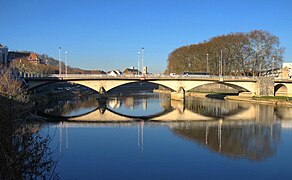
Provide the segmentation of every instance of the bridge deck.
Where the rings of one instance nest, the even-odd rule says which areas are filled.
[[[126,80],[147,81],[151,81],[162,80],[160,81],[167,80],[171,80],[175,81],[179,80],[184,81],[205,81],[232,82],[236,81],[241,82],[256,82],[258,78],[242,77],[224,77],[222,78],[217,76],[209,77],[185,77],[181,76],[177,77],[167,76],[144,76],[146,77],[138,76],[117,76],[95,75],[67,75],[59,77],[58,76],[42,77],[29,77],[25,78],[25,80],[42,81],[57,81],[84,80]],[[285,83],[287,81],[292,82],[292,80],[285,80]],[[284,81],[284,80],[281,80],[281,82]]]

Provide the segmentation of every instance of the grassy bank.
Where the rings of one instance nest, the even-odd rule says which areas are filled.
[[[292,97],[280,96],[271,97],[273,96],[254,97],[250,97],[232,96],[228,96],[224,98],[227,100],[230,100],[243,101],[255,103],[264,104],[276,105],[285,106],[291,106],[292,108]]]

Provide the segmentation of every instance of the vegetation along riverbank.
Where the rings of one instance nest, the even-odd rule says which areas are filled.
[[[292,106],[292,97],[280,96],[274,96],[252,97],[238,96],[238,93],[232,93],[212,92],[186,92],[185,95],[188,96],[204,98],[223,99],[227,100],[238,101],[244,101],[253,103],[266,104],[282,106]],[[171,93],[171,91],[167,90],[166,90],[157,89],[152,92],[161,93]]]

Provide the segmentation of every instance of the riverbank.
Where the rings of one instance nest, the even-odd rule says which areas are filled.
[[[186,92],[185,95],[189,97],[211,98],[216,99],[221,99],[233,101],[242,101],[261,104],[266,104],[278,106],[287,106],[292,107],[292,97],[253,97],[237,96],[231,93],[232,94],[214,93],[194,92]],[[165,90],[155,90],[152,92],[161,93],[171,93],[171,91]]]
[[[250,97],[232,96],[227,96],[223,99],[227,100],[238,101],[242,101],[255,103],[262,104],[266,104],[280,106],[287,106],[292,107],[292,98],[282,97]]]

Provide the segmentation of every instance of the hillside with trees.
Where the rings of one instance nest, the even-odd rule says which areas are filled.
[[[43,55],[38,55],[39,61],[38,59],[38,63],[33,63],[28,59],[30,58],[26,57],[16,58],[11,61],[10,66],[11,67],[21,73],[37,74],[42,75],[55,74],[59,74],[59,61],[45,54],[41,54]],[[100,70],[86,70],[69,66],[67,66],[67,73],[70,74],[106,74],[104,71]],[[65,72],[65,63],[61,61],[62,73],[63,75]],[[28,54],[31,53],[28,50]]]
[[[274,68],[279,68],[283,60],[284,49],[280,45],[279,38],[266,31],[260,30],[254,30],[247,33],[232,33],[211,38],[210,40],[197,44],[193,44],[177,48],[169,54],[167,67],[165,74],[173,73],[180,74],[184,72],[208,72],[212,75],[220,75],[220,64],[222,64],[222,75],[245,76],[259,76],[264,71]]]

